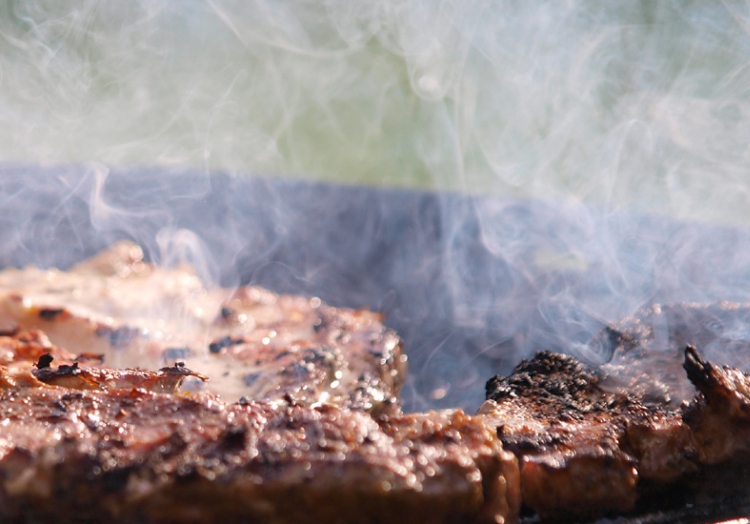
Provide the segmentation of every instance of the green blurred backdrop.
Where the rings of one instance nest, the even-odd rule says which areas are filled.
[[[366,0],[245,0],[35,1],[1,0],[0,5],[0,162],[46,164],[99,162],[109,166],[173,166],[204,170],[309,178],[359,184],[431,188],[522,197],[583,200],[615,208],[626,207],[704,220],[750,224],[750,35],[750,10],[745,3],[665,2],[535,2]]]

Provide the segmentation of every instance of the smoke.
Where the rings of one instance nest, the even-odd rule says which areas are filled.
[[[653,301],[746,300],[747,241],[741,228],[750,225],[750,142],[750,10],[745,4],[679,1],[622,3],[356,0],[143,0],[136,2],[2,0],[0,8],[0,158],[9,179],[2,183],[6,249],[2,263],[69,264],[121,237],[139,241],[152,260],[169,265],[190,261],[205,280],[230,285],[251,281],[285,291],[315,294],[335,304],[386,310],[390,324],[404,333],[416,376],[406,392],[415,407],[471,403],[482,380],[541,347],[597,357],[587,343],[601,327]],[[303,184],[300,179],[379,187],[381,192]],[[41,199],[51,208],[18,211],[27,199]],[[395,187],[426,190],[424,194],[390,190]],[[244,182],[246,174],[275,177]],[[63,239],[66,252],[49,253]]]
[[[635,2],[619,5],[593,5],[587,2],[427,2],[318,0],[314,1],[152,0],[123,4],[86,0],[64,5],[51,1],[5,2],[0,3],[0,113],[5,123],[0,133],[0,160],[52,164],[95,160],[110,166],[152,165],[270,174],[372,184],[429,187],[548,199],[572,198],[610,207],[626,207],[715,221],[746,223],[748,194],[743,169],[747,163],[748,105],[748,9],[728,2],[708,7],[699,2]]]

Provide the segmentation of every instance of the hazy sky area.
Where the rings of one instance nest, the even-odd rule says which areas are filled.
[[[535,2],[359,0],[143,0],[136,2],[2,0],[0,8],[0,162],[47,165],[98,162],[115,167],[144,165],[306,178],[377,185],[434,188],[535,198],[582,200],[611,207],[627,207],[702,220],[750,224],[750,8],[738,2]]]

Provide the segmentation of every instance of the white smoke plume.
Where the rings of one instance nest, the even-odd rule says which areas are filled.
[[[748,223],[748,100],[750,41],[750,11],[744,3],[726,2],[710,6],[697,2],[624,3],[559,2],[270,0],[144,0],[137,2],[4,0],[0,9],[0,160],[49,164],[97,161],[110,166],[173,166],[302,177],[369,184],[428,187],[527,197],[583,200],[611,207],[632,207],[679,216],[736,223]]]

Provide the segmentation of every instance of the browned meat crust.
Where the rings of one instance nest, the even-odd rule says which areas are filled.
[[[55,344],[80,353],[101,354],[109,367],[171,367],[178,361],[193,369],[199,369],[210,381],[186,381],[186,387],[214,392],[231,402],[243,397],[279,403],[290,397],[302,404],[330,403],[375,412],[396,403],[406,372],[406,360],[399,337],[383,325],[381,315],[369,311],[330,307],[315,298],[276,294],[255,286],[226,289],[207,287],[188,266],[165,268],[145,263],[140,247],[124,241],[66,271],[33,268],[0,270],[0,329],[43,330]]]
[[[595,373],[572,357],[541,351],[532,360],[522,362],[509,377],[494,377],[487,384],[487,401],[480,410],[498,429],[498,435],[505,448],[515,453],[520,461],[523,502],[544,517],[560,518],[565,517],[593,518],[606,514],[632,511],[644,491],[657,490],[686,479],[708,463],[705,458],[706,446],[693,427],[684,420],[681,409],[673,409],[667,404],[648,403],[632,394],[605,391]],[[689,357],[686,366],[692,365]],[[692,350],[688,355],[698,355]]]
[[[750,376],[745,372],[726,366],[721,367],[704,360],[695,348],[689,346],[686,350],[685,368],[690,379],[702,393],[684,407],[684,419],[691,429],[700,448],[702,462],[712,465],[728,461],[747,462],[750,457]]]
[[[638,474],[635,457],[622,447],[625,427],[621,415],[642,407],[627,397],[607,394],[598,387],[596,377],[580,363],[571,357],[541,351],[531,361],[523,361],[509,377],[494,377],[487,384],[487,400],[480,410],[490,424],[498,426],[497,433],[505,448],[517,454],[520,460],[522,495],[523,502],[544,517],[576,516],[593,517],[608,511],[627,511],[635,505]]]
[[[398,522],[513,522],[521,505],[517,461],[502,446],[482,420],[457,411],[385,416],[376,420],[366,413],[330,405],[311,407],[289,400],[282,405],[263,402],[224,403],[214,396],[175,393],[158,381],[193,373],[178,367],[155,372],[98,368],[59,362],[76,362],[72,355],[49,344],[38,331],[0,338],[6,359],[0,367],[0,515],[2,522],[69,521],[96,522],[235,522],[290,523],[320,522],[343,523]]]
[[[522,362],[509,377],[494,377],[487,384],[487,400],[480,410],[490,424],[498,426],[497,433],[505,448],[519,457],[523,502],[545,518],[595,518],[606,514],[632,511],[641,496],[656,500],[654,496],[668,489],[688,490],[692,497],[727,497],[736,492],[747,497],[747,489],[732,484],[743,478],[750,459],[750,374],[727,366],[721,367],[705,360],[694,347],[688,346],[684,352],[683,366],[686,377],[700,392],[689,402],[674,408],[668,401],[658,404],[624,392],[614,392],[603,389],[598,375],[572,357],[540,351],[532,360]]]

